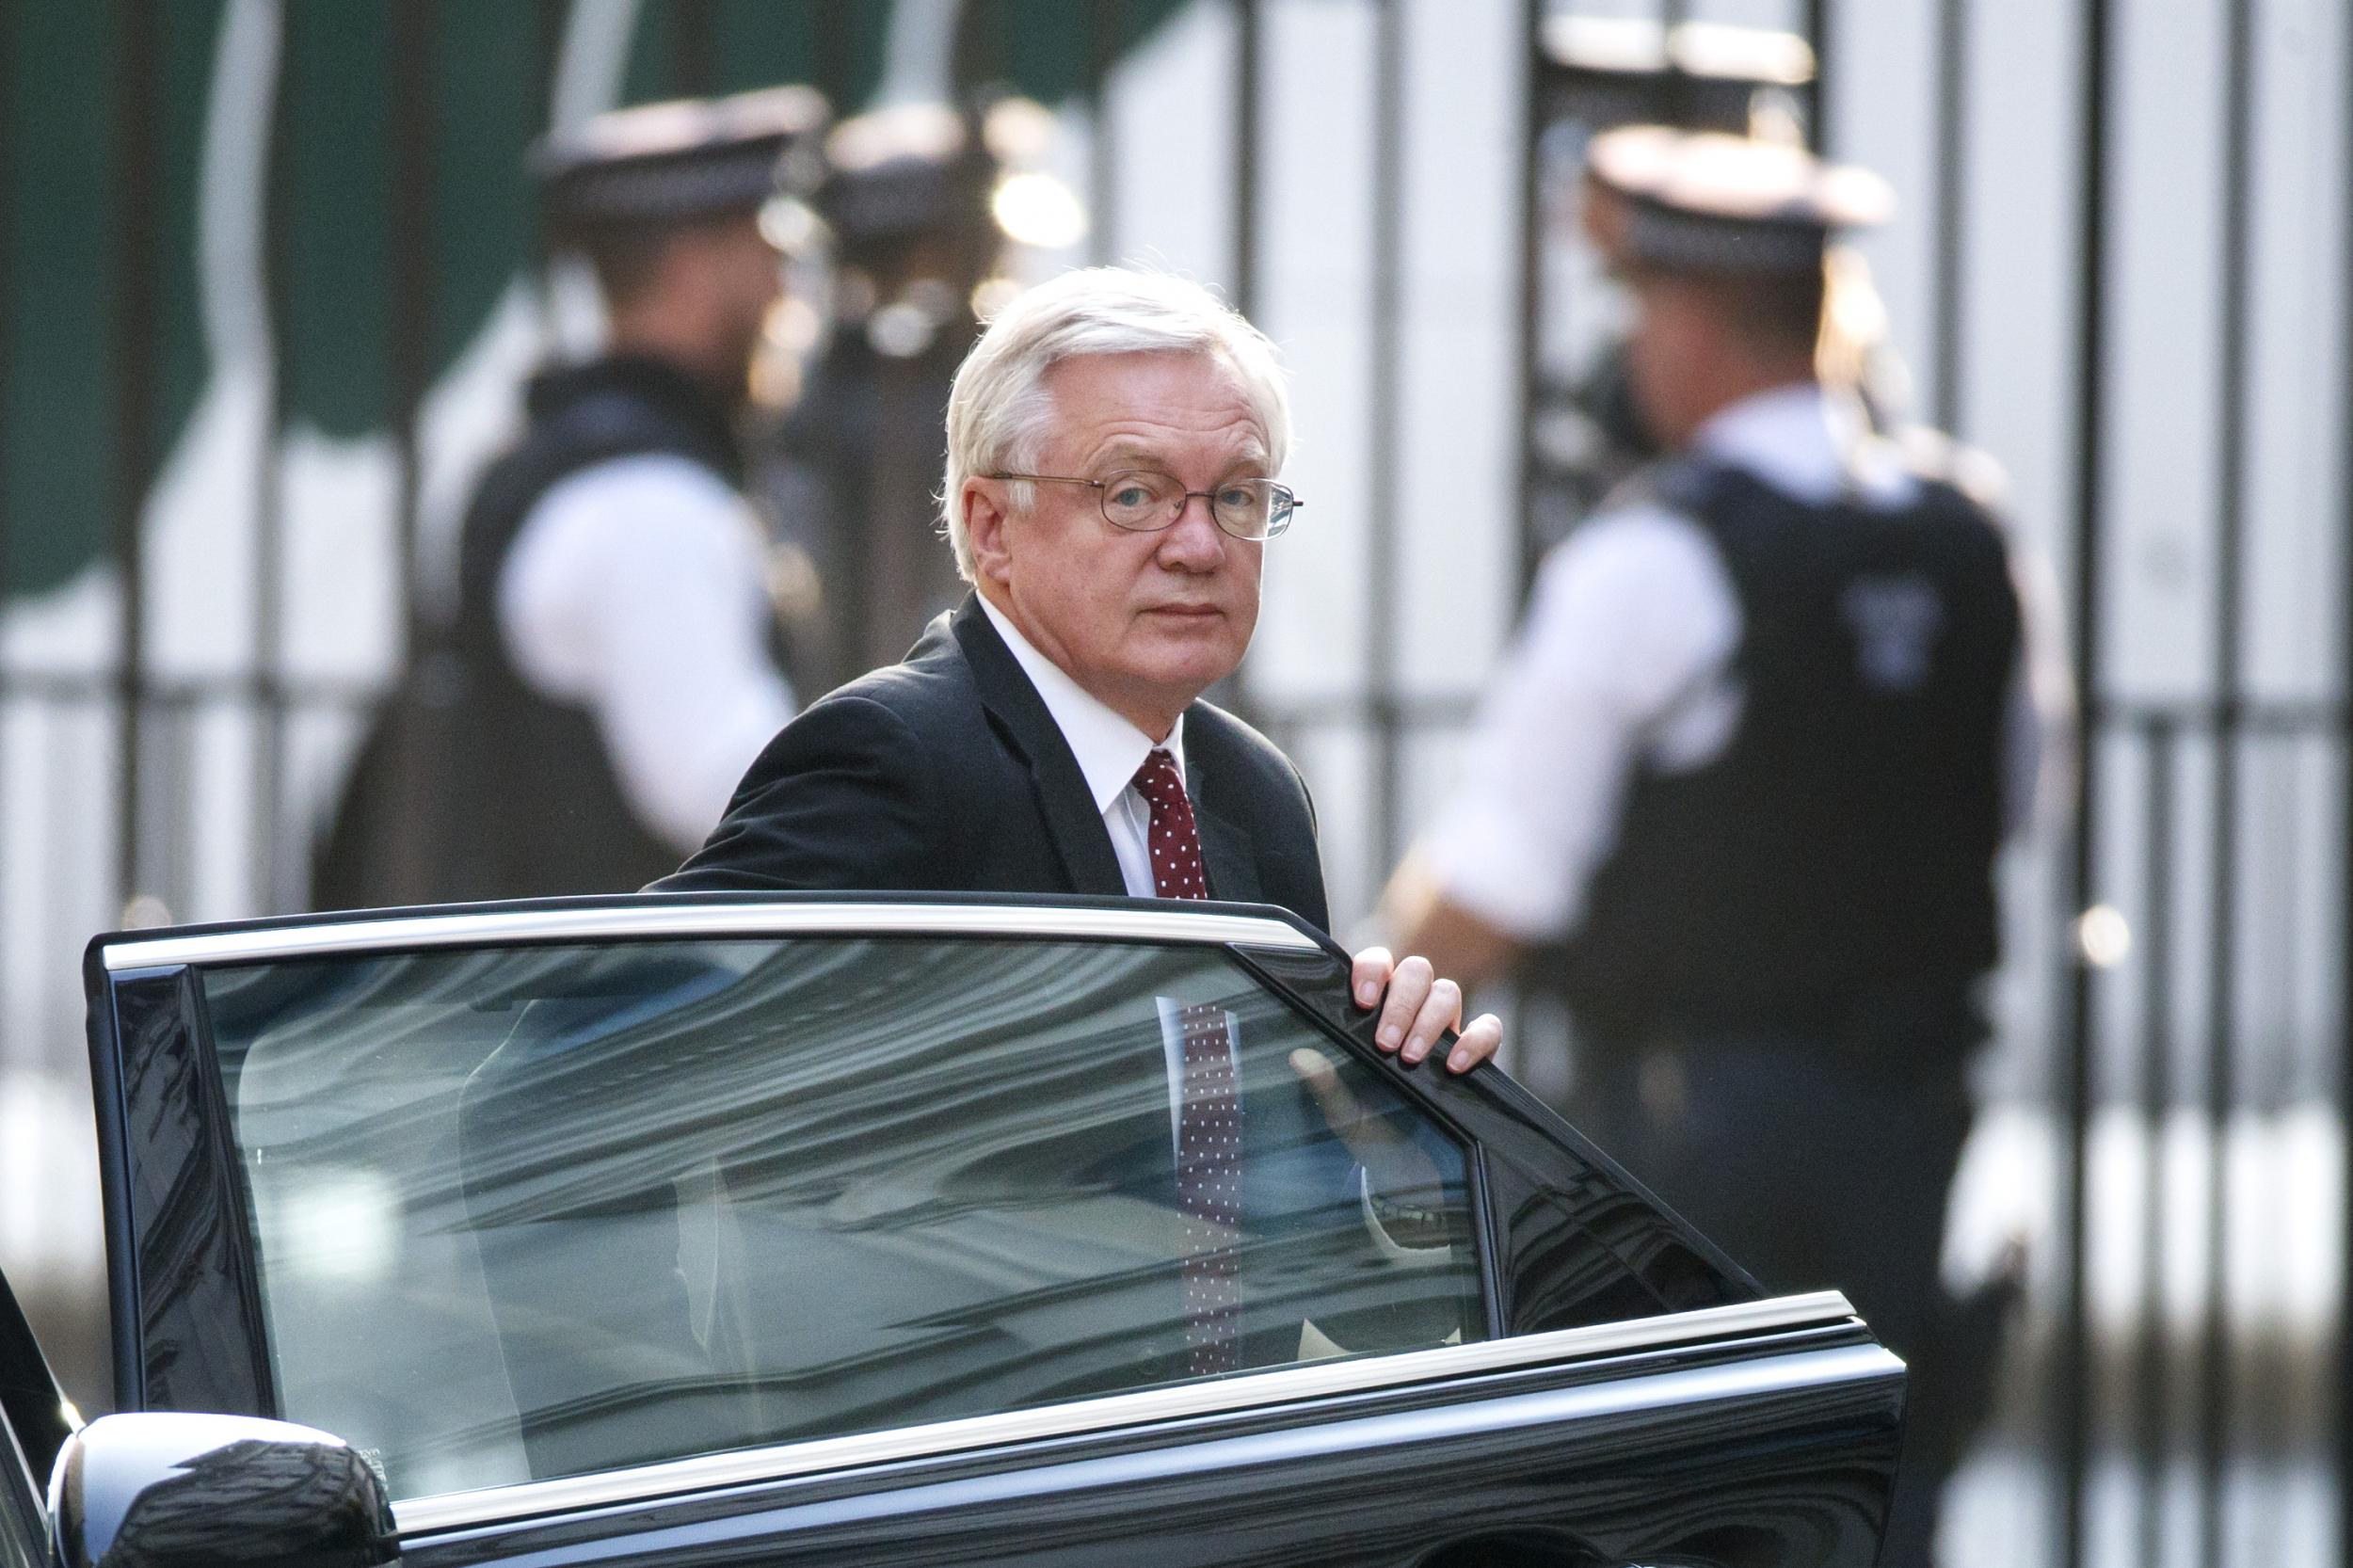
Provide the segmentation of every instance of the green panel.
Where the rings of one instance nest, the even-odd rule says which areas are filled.
[[[622,104],[655,102],[676,97],[672,45],[671,7],[667,0],[641,0],[619,99]]]
[[[1051,105],[1080,95],[1087,89],[1096,27],[1109,26],[1111,54],[1126,54],[1183,8],[1190,0],[1112,0],[1098,6],[1096,0],[990,0],[983,12],[996,11],[1001,40],[976,52],[984,59],[993,56],[1009,82],[1026,95]]]
[[[154,463],[166,463],[183,437],[213,368],[203,331],[197,238],[205,131],[217,48],[228,0],[174,1],[157,8],[161,34],[164,122],[161,134],[158,201],[159,218],[158,335],[153,349]]]
[[[110,309],[115,207],[112,198],[114,8],[91,5],[0,6],[8,79],[0,85],[0,141],[7,152],[5,222],[0,222],[0,278],[7,291],[0,343],[6,356],[0,407],[0,514],[7,521],[7,582],[12,593],[55,587],[89,561],[106,536],[113,505],[115,410],[108,392],[115,340]]]
[[[392,8],[378,5],[294,5],[285,8],[274,264],[278,272],[278,357],[288,417],[348,438],[388,425],[391,412],[391,152],[390,137]]]
[[[283,390],[292,418],[352,438],[389,426],[395,246],[426,246],[429,371],[439,377],[468,346],[518,270],[531,264],[536,219],[521,156],[544,121],[547,60],[568,8],[507,0],[431,0],[427,20],[430,185],[424,235],[392,232],[394,50],[399,27],[392,0],[302,0],[285,7],[270,253]],[[124,76],[120,6],[65,1],[0,7],[0,587],[11,595],[42,591],[69,580],[103,550],[124,484],[147,488],[154,475],[119,472],[119,219],[128,200],[114,123]],[[139,348],[154,464],[168,458],[211,373],[202,335],[198,252],[203,145],[227,0],[151,0],[160,54],[158,167],[144,188],[157,225],[156,336]],[[733,91],[782,81],[816,81],[839,106],[866,107],[881,81],[893,0],[702,0],[714,88]],[[967,82],[1007,81],[1050,104],[1084,89],[1093,0],[968,0],[958,70]],[[626,95],[632,102],[668,95],[674,79],[671,0],[644,0]],[[1129,48],[1180,9],[1186,0],[1120,0],[1113,46]]]
[[[892,0],[809,0],[804,4],[777,5],[771,0],[710,0],[712,48],[716,91],[730,92],[790,82],[816,84],[837,107],[865,105],[880,81]]]
[[[741,0],[715,0],[710,8],[715,91],[725,93],[788,82],[815,83],[817,72],[816,40],[820,8],[812,5],[779,7]]]
[[[817,29],[820,8],[814,5],[776,6],[755,0],[716,0],[712,8],[712,52],[716,91],[731,92],[787,82],[815,83],[817,73]],[[871,4],[860,8],[880,8]]]
[[[445,3],[434,8],[429,67],[433,88],[429,210],[431,267],[428,288],[431,374],[438,378],[464,352],[516,274],[531,265],[536,238],[534,198],[522,163],[530,142],[545,126],[540,63],[546,46],[530,25],[518,25],[520,7]]]

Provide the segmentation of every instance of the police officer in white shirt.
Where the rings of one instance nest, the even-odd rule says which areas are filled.
[[[528,430],[482,478],[462,529],[458,602],[438,688],[409,694],[364,751],[319,872],[318,901],[328,905],[631,890],[675,869],[716,824],[745,767],[793,712],[778,661],[765,536],[745,499],[738,427],[755,350],[781,288],[781,264],[759,222],[787,153],[812,156],[827,110],[812,89],[784,87],[717,100],[659,104],[612,111],[549,138],[533,152],[552,244],[587,261],[608,309],[607,346],[598,359],[544,371],[527,388]]]
[[[1838,1287],[1913,1368],[1913,1417],[1884,1563],[1925,1564],[1951,1441],[1938,1418],[1961,1403],[1934,1361],[1944,1206],[1970,1115],[1963,1066],[1986,1032],[1978,993],[1998,954],[1993,864],[2002,838],[2026,817],[2068,688],[2053,638],[1995,521],[1945,442],[1897,444],[1869,435],[1856,399],[1817,378],[1826,248],[1834,230],[1881,219],[1891,198],[1877,177],[1753,139],[1638,126],[1597,136],[1589,154],[1590,226],[1636,301],[1629,366],[1641,416],[1668,456],[1639,474],[1544,561],[1524,626],[1482,705],[1463,784],[1416,846],[1384,900],[1396,938],[1449,974],[1476,980],[1529,958],[1568,1002],[1580,1044],[1573,1113],[1589,1134],[1776,1290]]]

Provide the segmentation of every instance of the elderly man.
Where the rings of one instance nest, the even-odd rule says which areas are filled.
[[[1328,925],[1312,807],[1297,770],[1266,739],[1199,697],[1240,664],[1257,619],[1264,541],[1285,528],[1298,501],[1277,479],[1290,433],[1283,379],[1268,340],[1197,285],[1169,277],[1096,268],[1065,275],[1025,295],[994,321],[957,374],[949,407],[943,521],[971,598],[931,626],[904,662],[849,683],[787,725],[750,769],[719,828],[662,890],[790,888],[1100,894],[1270,902]],[[1382,1006],[1379,1043],[1418,1064],[1460,1020],[1461,992],[1423,961],[1374,948],[1358,954],[1353,979],[1360,1003]],[[1465,1025],[1446,1062],[1464,1072],[1494,1053],[1501,1026],[1491,1015]]]

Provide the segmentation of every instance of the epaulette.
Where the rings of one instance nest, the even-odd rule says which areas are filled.
[[[2009,474],[1998,459],[1987,452],[1925,424],[1909,425],[1890,437],[1907,472],[1923,481],[1947,485],[1988,512],[1999,512],[2007,505],[2010,488]]]

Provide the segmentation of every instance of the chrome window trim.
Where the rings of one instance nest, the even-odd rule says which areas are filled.
[[[403,1534],[418,1534],[584,1509],[645,1502],[678,1494],[936,1456],[1014,1443],[1108,1432],[1130,1427],[1713,1339],[1852,1321],[1854,1310],[1841,1292],[1822,1291],[1624,1321],[1335,1363],[1313,1363],[1202,1384],[1189,1384],[1057,1405],[758,1448],[728,1451],[604,1472],[399,1500],[393,1511]]]
[[[1266,947],[1305,952],[1321,951],[1313,938],[1278,920],[1143,906],[1133,909],[1006,905],[797,902],[768,904],[680,904],[664,902],[639,906],[571,907],[323,921],[315,924],[109,941],[101,950],[108,972],[168,966],[234,963],[499,943],[632,938],[841,935],[929,935],[973,937],[1075,937]]]

